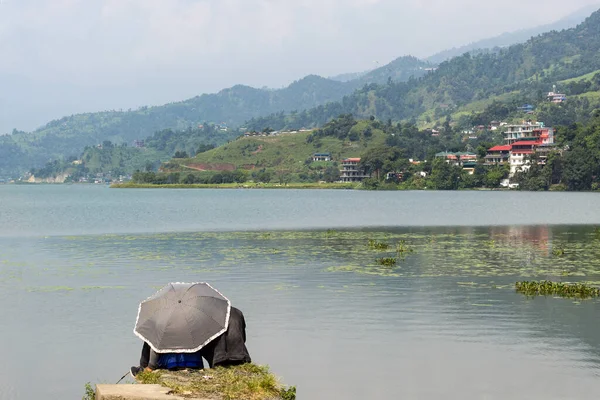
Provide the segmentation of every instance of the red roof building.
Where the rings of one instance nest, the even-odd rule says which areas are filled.
[[[511,147],[513,146],[509,145],[504,145],[502,146],[496,146],[489,149],[485,158],[485,165],[505,164],[509,162]]]

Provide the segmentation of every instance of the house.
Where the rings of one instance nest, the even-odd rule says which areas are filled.
[[[312,158],[313,162],[317,162],[322,161],[328,162],[331,161],[331,154],[329,153],[315,153]]]
[[[484,165],[501,165],[509,163],[510,153],[512,146],[510,145],[504,145],[502,146],[497,146],[493,147],[488,150],[486,155]]]
[[[523,122],[522,124],[514,125],[505,125],[504,138],[505,144],[509,145],[521,140],[537,140],[544,136],[547,140],[551,140],[553,144],[553,128],[546,128],[542,122]]]
[[[445,158],[446,162],[454,165],[458,165],[463,166],[463,164],[472,162],[475,163],[477,162],[477,154],[470,152],[459,152],[455,153],[449,152],[440,152],[435,155],[436,158]]]
[[[404,172],[388,172],[386,175],[386,180],[396,180],[401,181],[403,180]]]
[[[498,165],[509,164],[510,168],[510,172],[509,177],[513,177],[516,172],[521,171],[526,171],[530,168],[531,156],[537,154],[537,164],[545,164],[549,153],[555,149],[554,136],[554,132],[552,128],[543,127],[543,123],[524,123],[521,125],[508,125],[507,129],[504,133],[507,144],[490,148],[487,152],[485,159],[485,165]]]
[[[566,95],[564,94],[556,93],[553,91],[551,92],[549,92],[547,96],[550,101],[554,103],[561,103],[565,101],[566,101]]]
[[[133,142],[133,146],[136,148],[144,148],[145,146],[145,142],[142,140],[134,140]]]
[[[528,140],[530,141],[519,141],[512,144],[509,161],[510,167],[510,174],[511,176],[519,170],[524,171],[528,170],[530,166],[529,157],[534,153],[535,149],[539,142]]]
[[[360,167],[359,169],[360,158],[348,158],[342,161],[342,167],[340,171],[340,178],[342,182],[359,182],[366,178],[370,178],[372,175],[365,173]]]
[[[529,104],[525,104],[517,108],[518,110],[529,114],[533,112],[535,108],[533,105]]]

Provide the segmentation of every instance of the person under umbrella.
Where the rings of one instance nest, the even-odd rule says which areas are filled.
[[[232,306],[229,319],[227,331],[205,346],[200,352],[208,362],[211,368],[218,366],[224,367],[244,364],[251,362],[251,358],[246,346],[246,325],[244,316],[242,311]]]
[[[207,283],[169,283],[155,294],[140,304],[134,333],[144,341],[139,367],[132,367],[130,371],[134,376],[144,369],[151,369],[164,368],[168,369],[191,368],[203,368],[202,351],[204,347],[227,331],[230,317],[231,305],[228,299]]]

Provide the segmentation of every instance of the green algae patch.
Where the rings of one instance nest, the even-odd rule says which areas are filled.
[[[530,296],[555,296],[567,298],[589,299],[590,298],[600,297],[600,290],[599,288],[582,283],[568,283],[545,281],[533,282],[526,281],[522,282],[516,282],[515,287],[517,292]]]
[[[172,390],[173,394],[194,398],[202,398],[214,400],[275,400],[279,399],[286,400],[296,400],[296,388],[283,386],[277,377],[270,372],[268,367],[251,364],[246,364],[227,368],[219,367],[202,370],[165,371],[141,372],[135,379],[141,384],[159,384]]]

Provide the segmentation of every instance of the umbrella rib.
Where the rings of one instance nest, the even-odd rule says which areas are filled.
[[[203,310],[194,305],[186,304],[185,305],[185,306],[197,309],[198,310],[215,322],[217,324],[221,324],[220,322],[215,320],[213,317],[208,314]],[[207,296],[195,296],[195,298],[208,297],[213,298],[215,297]],[[222,299],[217,299],[220,300]]]

